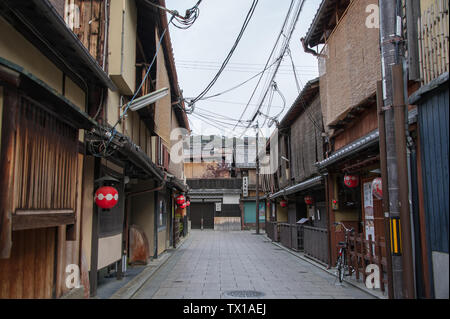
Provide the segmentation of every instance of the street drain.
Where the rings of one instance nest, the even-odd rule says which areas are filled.
[[[266,295],[262,292],[250,290],[238,290],[236,291],[230,291],[225,293],[225,295],[232,297],[243,298],[254,298],[263,296]]]
[[[181,280],[176,280],[178,281],[173,281],[173,283],[183,283],[183,281]]]
[[[307,271],[299,271],[299,273],[307,273]]]

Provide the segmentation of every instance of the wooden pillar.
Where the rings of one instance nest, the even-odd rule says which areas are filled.
[[[2,177],[0,180],[0,258],[9,258],[11,253],[12,243],[12,216],[14,205],[13,201],[14,177],[14,159],[15,151],[16,111],[18,107],[19,97],[16,89],[7,89],[3,95],[3,110],[2,119],[0,149],[0,174]]]
[[[97,284],[98,257],[98,252],[99,230],[99,219],[98,208],[94,203],[93,207],[92,222],[92,230],[91,253],[91,267],[89,275],[90,287],[90,297],[96,296]],[[101,158],[95,156],[94,169],[94,183],[100,177]],[[97,186],[94,184],[94,193]]]

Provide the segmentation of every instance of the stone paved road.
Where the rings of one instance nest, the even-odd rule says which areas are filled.
[[[249,231],[235,232],[226,232],[207,230],[192,230],[187,240],[174,254],[146,283],[133,297],[140,299],[146,298],[163,299],[213,299],[231,298],[226,292],[241,290],[249,290],[263,292],[262,298],[282,299],[357,298],[374,298],[349,284],[339,284],[334,277],[313,265],[272,244],[266,236],[253,234]]]

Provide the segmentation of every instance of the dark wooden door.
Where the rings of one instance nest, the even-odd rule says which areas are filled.
[[[190,211],[191,227],[193,229],[201,229],[202,223],[203,218],[203,229],[214,229],[214,212],[215,208],[214,203],[192,203],[190,207]]]
[[[203,216],[203,228],[206,229],[214,229],[214,225],[215,207],[215,203],[205,203],[205,208],[202,212]]]
[[[56,227],[44,228],[15,231],[12,234],[13,242],[10,259],[0,259],[0,299],[10,298],[17,299],[44,299],[54,298],[55,283],[54,279],[55,271]]]

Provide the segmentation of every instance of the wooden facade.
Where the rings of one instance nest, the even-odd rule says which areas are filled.
[[[30,299],[41,298],[55,298],[55,271],[56,239],[57,227],[50,227],[17,231],[13,231],[12,238],[13,244],[10,258],[6,259],[0,259],[0,298]]]
[[[173,197],[185,191],[183,163],[172,163],[168,149],[178,140],[163,139],[156,133],[154,105],[136,112],[128,112],[129,117],[116,126],[122,143],[115,144],[114,156],[101,159],[94,156],[106,130],[117,122],[127,102],[124,80],[133,92],[138,88],[157,49],[156,35],[168,27],[165,15],[137,2],[127,0],[125,8],[107,0],[53,0],[44,2],[32,0],[25,5],[0,4],[1,39],[0,44],[0,114],[1,150],[0,169],[2,173],[0,204],[0,298],[59,298],[73,290],[66,286],[66,266],[72,264],[80,268],[82,293],[74,293],[79,297],[95,296],[97,286],[97,271],[116,264],[120,278],[123,253],[128,251],[128,229],[132,220],[143,222],[144,229],[160,226],[155,233],[147,234],[147,238],[156,249],[149,254],[156,256],[168,248],[167,243],[176,246],[178,232]],[[169,33],[167,31],[158,58],[138,95],[142,96],[151,92],[158,86],[170,87],[170,95],[159,108],[169,120],[168,132],[177,127],[189,128],[186,115],[172,103],[180,96]],[[101,211],[93,202],[94,191],[101,185],[112,185],[119,190],[119,204],[108,212]],[[137,54],[129,64],[124,64],[125,73],[109,77],[112,56],[120,58],[122,52],[118,44],[136,49]],[[141,208],[136,196],[126,196],[134,192],[154,193],[163,185],[159,199],[164,199],[164,213],[156,204],[158,196]],[[130,208],[137,208],[157,221],[161,212],[165,216],[163,225],[159,225],[148,219],[131,218],[134,212]],[[39,37],[26,29],[45,20]],[[125,10],[126,21],[116,20],[117,8]],[[110,29],[121,25],[125,30],[125,44],[121,40],[121,33]],[[126,186],[125,176],[134,180]],[[62,43],[52,47],[56,38]],[[132,82],[128,74],[137,74]],[[18,14],[23,20],[14,20]],[[149,28],[155,32],[148,36]]]

